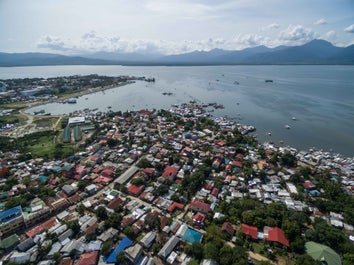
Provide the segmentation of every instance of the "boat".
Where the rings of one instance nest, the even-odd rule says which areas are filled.
[[[286,130],[287,129],[288,129],[292,128],[288,125],[285,125]]]
[[[74,104],[78,102],[77,101],[75,98],[71,98],[66,101],[66,102],[70,104]]]
[[[173,104],[170,106],[177,108],[179,107],[178,104]]]
[[[271,132],[266,133],[269,135],[267,136],[271,136],[272,135]]]
[[[45,111],[43,108],[42,110],[36,111],[34,111],[35,116],[36,115],[40,114],[44,114],[45,112]]]
[[[292,120],[295,121],[298,119],[296,117],[292,117]]]
[[[271,82],[273,82],[273,80],[271,79],[266,79],[265,81],[266,83]]]

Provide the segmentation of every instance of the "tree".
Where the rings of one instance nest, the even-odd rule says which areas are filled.
[[[295,265],[320,265],[321,263],[322,262],[316,261],[309,255],[305,254],[303,255],[301,255],[297,257],[295,261]]]
[[[217,261],[219,258],[219,249],[220,249],[216,243],[212,241],[205,244],[203,250],[204,253],[203,254],[205,259],[211,259]]]
[[[297,164],[297,162],[296,157],[289,152],[285,152],[281,157],[280,160],[281,164],[285,166],[291,167],[295,167]]]
[[[133,229],[129,226],[125,227],[123,231],[125,235],[129,237],[130,238],[134,238],[135,234]]]
[[[115,263],[118,265],[125,264],[127,260],[126,256],[124,252],[125,251],[121,251],[117,253],[116,258],[117,262]]]
[[[203,245],[199,242],[194,242],[192,245],[192,254],[194,258],[200,261],[203,257]]]
[[[105,220],[107,217],[107,212],[104,206],[99,206],[96,210],[96,214],[99,219],[101,220]]]
[[[113,242],[110,238],[110,240],[103,242],[101,251],[102,255],[106,257],[110,254],[112,246],[113,246]]]

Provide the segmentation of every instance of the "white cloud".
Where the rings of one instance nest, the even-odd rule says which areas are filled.
[[[349,26],[344,29],[344,31],[350,33],[354,33],[354,24],[353,24]]]
[[[334,31],[332,30],[327,32],[322,36],[321,37],[321,38],[329,41],[333,43],[334,43],[337,38],[337,33]]]
[[[43,36],[39,41],[37,45],[38,48],[42,48],[51,50],[62,51],[67,51],[71,49],[67,47],[66,47],[64,42],[60,37],[54,36],[56,37],[50,36]]]
[[[327,21],[323,18],[320,19],[314,22],[314,25],[323,25],[327,24]]]
[[[278,28],[280,27],[279,24],[275,23],[271,23],[273,24],[270,24],[262,28],[262,30],[279,29]]]
[[[293,45],[297,45],[305,43],[310,41],[316,38],[318,36],[317,35],[312,29],[306,28],[300,25],[289,25],[288,28],[281,32],[280,31],[279,37],[279,41],[285,44]]]

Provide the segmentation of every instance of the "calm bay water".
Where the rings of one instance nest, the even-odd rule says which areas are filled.
[[[46,66],[44,67],[24,67],[0,68],[0,79],[34,77],[50,77],[74,75],[96,74],[113,76],[126,75],[155,77],[156,83],[137,82],[133,84],[83,96],[77,99],[77,104],[66,104],[54,103],[32,108],[29,112],[44,109],[47,113],[58,114],[68,113],[78,110],[97,108],[102,111],[107,111],[109,106],[114,110],[135,110],[144,108],[153,109],[169,108],[173,104],[178,104],[194,100],[205,103],[210,102],[216,102],[224,105],[226,109],[214,111],[214,116],[242,117],[241,123],[253,125],[257,127],[256,135],[260,141],[272,141],[276,143],[282,140],[284,144],[305,150],[314,147],[341,153],[347,156],[354,156],[354,66],[220,66],[186,67],[136,67],[114,66]],[[163,96],[162,92],[172,92],[172,96]],[[291,125],[291,130],[285,129],[284,125]],[[271,78],[273,82],[264,82]],[[296,117],[297,121],[293,121],[292,117]]]

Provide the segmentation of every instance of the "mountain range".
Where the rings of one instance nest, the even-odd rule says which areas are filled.
[[[164,56],[156,54],[123,53],[113,52],[105,52],[87,53],[74,56],[46,53],[0,53],[0,66],[24,66],[47,65],[226,65],[249,64],[253,65],[288,64],[297,64],[301,65],[312,64],[329,64],[350,65],[354,64],[354,44],[347,47],[337,47],[324,40],[313,40],[301,46],[280,46],[273,48],[269,48],[265,46],[260,46],[238,50],[229,50],[215,49],[208,51],[195,51],[188,53]]]

